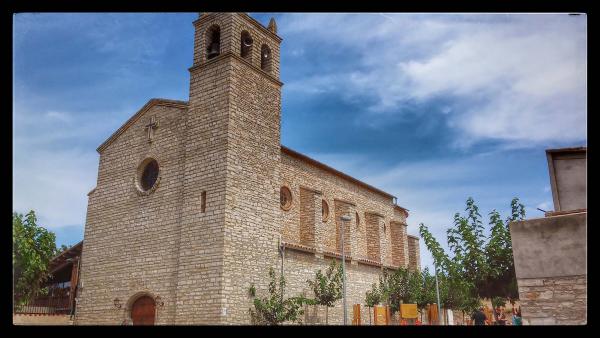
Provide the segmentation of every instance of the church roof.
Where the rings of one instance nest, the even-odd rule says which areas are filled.
[[[187,101],[182,101],[166,99],[158,98],[153,98],[148,101],[143,107],[128,120],[116,131],[105,141],[97,148],[97,152],[100,153],[112,143],[119,136],[140,118],[147,111],[154,106],[158,105],[175,107],[185,109],[189,106]]]
[[[115,140],[141,117],[147,111],[151,108],[158,105],[174,107],[184,109],[188,109],[188,102],[186,101],[173,100],[160,98],[152,98],[144,106],[129,119],[105,141],[97,148],[97,152],[100,153],[110,145]],[[396,199],[396,197],[386,192],[372,186],[355,178],[324,164],[307,156],[282,145],[281,146],[281,152],[301,160],[349,181],[369,190],[393,199]],[[396,205],[395,206],[407,212],[407,209],[406,209]]]

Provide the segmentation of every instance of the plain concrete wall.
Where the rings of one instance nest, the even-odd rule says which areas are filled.
[[[510,225],[516,274],[516,278],[529,278],[582,275],[587,274],[586,264],[587,242],[586,244],[587,212],[513,222]]]
[[[587,189],[586,172],[586,151],[579,150],[570,152],[549,152],[547,153],[551,184],[555,211],[564,211],[587,208],[586,193]]]

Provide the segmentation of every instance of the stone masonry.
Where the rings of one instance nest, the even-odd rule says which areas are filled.
[[[587,309],[587,275],[578,276],[537,278],[519,279],[518,283],[519,289],[519,297],[521,304],[523,318],[526,320],[526,324],[535,325],[547,325],[551,324],[562,325],[585,324],[587,321],[586,315]]]
[[[204,13],[194,22],[195,32],[193,65],[190,69],[190,94],[187,102],[153,98],[98,148],[100,156],[97,185],[89,194],[75,325],[102,324],[116,325],[130,319],[132,306],[139,297],[147,295],[155,299],[155,324],[250,324],[248,310],[252,303],[246,291],[254,283],[259,295],[266,292],[268,269],[281,267],[280,245],[284,246],[284,274],[288,283],[285,295],[310,294],[306,282],[319,269],[326,269],[330,261],[341,259],[341,227],[344,225],[349,318],[352,304],[364,302],[364,295],[378,279],[383,269],[403,267],[420,268],[418,238],[406,234],[408,211],[396,204],[395,197],[281,145],[280,141],[281,89],[279,78],[280,39],[274,23],[267,28],[245,14],[237,13]],[[140,189],[140,180],[145,164],[154,158],[159,166],[159,176],[150,190]],[[290,188],[292,199],[290,209],[280,207],[280,187]],[[329,311],[329,324],[340,324],[342,309],[341,302]],[[240,36],[251,36],[253,43],[247,56],[240,53]],[[207,53],[212,36],[219,36],[218,55],[209,59]],[[353,218],[343,225],[340,217],[345,214]],[[156,128],[148,131],[150,121],[158,121]],[[363,309],[363,323],[368,323],[368,312]],[[268,59],[261,52],[268,51]]]

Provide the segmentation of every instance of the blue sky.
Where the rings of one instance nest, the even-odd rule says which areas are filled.
[[[356,14],[250,13],[264,25],[275,16],[281,38],[282,122],[282,143],[396,196],[400,205],[410,209],[409,233],[418,235],[418,224],[424,222],[443,244],[454,213],[464,211],[466,198],[473,196],[484,216],[494,208],[506,215],[513,197],[519,197],[526,206],[528,218],[543,216],[536,208],[553,209],[544,149],[587,145],[587,17],[561,14]],[[54,14],[18,14],[14,16],[13,209],[21,213],[36,209],[41,224],[57,233],[57,244],[74,244],[83,238],[88,192],[96,186],[98,155],[94,150],[152,97],[187,100],[193,48],[193,23],[198,13]],[[421,249],[422,265],[431,265],[431,257],[422,243]]]

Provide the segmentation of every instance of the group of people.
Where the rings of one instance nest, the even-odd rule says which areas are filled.
[[[507,319],[505,314],[499,306],[495,310],[495,315],[488,320],[484,312],[484,307],[481,307],[473,313],[471,317],[475,325],[507,325]],[[512,321],[512,325],[522,325],[521,308],[513,308]]]

